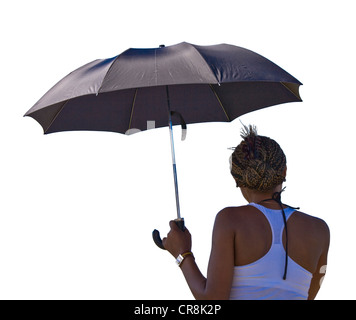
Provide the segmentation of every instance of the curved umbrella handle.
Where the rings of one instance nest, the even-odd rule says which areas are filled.
[[[164,250],[166,250],[163,245],[162,240],[160,236],[160,232],[156,229],[154,230],[153,230],[152,234],[153,240],[158,247]]]
[[[166,250],[163,245],[162,240],[160,236],[160,233],[156,228],[152,233],[153,240],[158,247],[164,250]],[[185,218],[180,218],[182,219],[176,219],[174,220],[178,227],[183,231],[185,230],[184,219]]]

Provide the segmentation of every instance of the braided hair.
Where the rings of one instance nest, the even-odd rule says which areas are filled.
[[[285,181],[285,174],[284,170],[286,166],[286,157],[283,151],[277,142],[267,137],[258,135],[256,127],[251,125],[248,127],[244,125],[241,131],[241,136],[243,140],[235,149],[231,157],[231,173],[236,182],[236,187],[246,187],[257,191],[264,192],[274,189],[278,185]]]

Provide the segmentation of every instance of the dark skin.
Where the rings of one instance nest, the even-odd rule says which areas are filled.
[[[195,298],[200,300],[219,299],[225,300],[229,299],[235,265],[240,266],[252,263],[266,254],[269,250],[272,240],[272,233],[268,222],[264,215],[257,209],[251,206],[241,206],[239,207],[229,207],[222,210],[217,214],[213,230],[211,254],[206,278],[201,273],[193,257],[188,254],[181,265],[181,269],[192,293]],[[322,220],[297,211],[293,213],[287,223],[289,238],[288,248],[290,257],[313,275],[309,291],[308,300],[314,299],[320,288],[320,280],[325,274],[330,237],[328,225]],[[192,242],[189,230],[181,231],[172,220],[170,224],[171,229],[166,238],[163,239],[163,245],[175,258],[180,254],[191,251]],[[266,199],[270,199],[274,193],[283,189],[281,184],[269,192],[263,193],[241,187],[241,192],[248,202],[258,203]],[[260,204],[271,209],[281,209],[275,201],[267,201]],[[285,246],[285,233],[282,240]]]

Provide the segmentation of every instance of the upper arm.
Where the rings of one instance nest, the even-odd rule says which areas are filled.
[[[234,269],[234,232],[232,226],[231,212],[228,207],[218,213],[215,220],[212,239],[212,246],[208,269],[206,288],[207,297],[210,299],[229,299]]]
[[[323,220],[321,223],[321,232],[323,241],[322,242],[322,247],[320,256],[317,267],[313,275],[310,286],[308,299],[313,300],[316,296],[319,290],[324,277],[326,272],[327,260],[328,253],[330,240],[330,233],[329,229],[327,225]]]

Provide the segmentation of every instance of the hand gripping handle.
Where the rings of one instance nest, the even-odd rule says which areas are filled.
[[[160,236],[160,232],[159,231],[155,229],[152,233],[153,240],[158,247],[164,250],[165,250],[164,246],[163,245],[162,240]],[[184,219],[185,218],[180,218],[182,219],[176,219],[174,220],[177,226],[183,231],[185,230]]]

